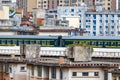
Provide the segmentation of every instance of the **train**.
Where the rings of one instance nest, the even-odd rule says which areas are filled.
[[[44,36],[32,35],[0,35],[0,46],[18,46],[22,44],[39,44],[43,47],[66,47],[66,46],[75,44],[76,45],[78,44],[91,46],[96,47],[106,48],[109,47],[114,48],[112,47],[119,48],[120,48],[120,37],[118,36],[114,37],[116,36],[50,36],[52,35],[48,36]]]

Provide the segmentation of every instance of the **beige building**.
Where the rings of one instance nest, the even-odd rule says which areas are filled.
[[[27,12],[32,12],[33,10],[33,8],[37,8],[37,0],[28,0],[27,3]]]
[[[0,6],[0,19],[7,19],[8,21],[9,17],[9,7],[7,6]]]
[[[48,9],[48,1],[50,0],[37,0],[37,8]]]
[[[100,4],[102,4],[104,10],[115,10],[116,8],[115,4],[116,6],[116,0],[95,0],[95,5]]]

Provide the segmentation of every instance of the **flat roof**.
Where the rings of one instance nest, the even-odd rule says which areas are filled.
[[[1,35],[0,34],[0,39],[5,38],[10,38],[8,39],[13,38],[13,39],[20,38],[24,38],[22,39],[26,38],[27,40],[27,38],[36,39],[57,39],[59,37],[57,36],[44,36],[32,35],[3,35],[5,36]]]
[[[83,39],[94,40],[120,40],[120,36],[63,36],[62,39],[70,39],[68,40],[74,39],[79,40],[77,39],[82,39],[85,40]]]

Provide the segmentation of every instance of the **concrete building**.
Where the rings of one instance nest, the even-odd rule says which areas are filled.
[[[48,9],[49,5],[49,0],[37,0],[37,8],[46,9]]]
[[[86,17],[85,26],[87,27],[82,27],[80,28],[85,28],[86,29],[86,33],[90,36],[120,36],[120,32],[119,34],[120,30],[120,26],[119,28],[120,24],[120,20],[119,22],[120,14],[120,12],[118,11],[99,11],[101,12],[97,11],[99,12],[86,12]]]
[[[43,9],[38,8],[34,8],[33,11],[33,23],[37,26],[43,26],[44,25],[45,13],[46,11]]]
[[[25,15],[27,11],[27,0],[16,0],[17,8],[19,9],[23,9],[23,14]]]
[[[95,5],[100,4],[102,4],[103,9],[106,10],[116,10],[116,6],[117,2],[116,1],[118,0],[95,0]]]
[[[33,8],[37,8],[37,0],[27,0],[27,12],[32,13],[33,12]]]
[[[1,0],[1,4],[5,6],[9,6],[10,7],[12,3],[12,0]]]
[[[101,80],[119,80],[120,74],[119,68],[120,64],[119,63],[120,55],[117,56],[117,59],[115,56],[113,61],[112,57],[107,58],[105,54],[103,59],[100,55],[98,59],[98,57],[94,56],[94,60],[92,56],[89,58],[92,58],[92,61],[86,61],[88,58],[86,50],[88,51],[88,54],[91,54],[89,50],[91,48],[75,47],[78,48],[80,49],[76,51],[74,46],[73,48],[74,54],[73,52],[69,52],[69,49],[65,47],[42,47],[39,48],[40,52],[39,57],[37,57],[36,58],[37,53],[32,53],[35,57],[29,55],[31,55],[31,53],[28,55],[27,52],[30,52],[29,50],[34,47],[30,47],[24,46],[24,50],[20,47],[15,46],[11,47],[10,46],[6,47],[4,46],[0,46],[0,62],[1,62],[0,66],[0,70],[2,71],[0,75],[1,76],[0,79],[15,80],[22,80],[20,79],[27,80],[55,80],[53,79],[60,80]],[[120,50],[118,49],[112,49],[110,52],[109,49],[94,49],[93,51],[97,52],[97,50],[99,54],[106,53],[106,51],[110,54],[120,54]],[[84,61],[81,62],[81,61],[76,62],[75,59],[76,56],[79,56],[84,55],[82,59],[82,60],[85,59]],[[112,59],[112,61],[108,60],[105,59]],[[26,50],[26,52],[25,53],[22,51]],[[76,54],[80,54],[80,55],[74,55]],[[85,57],[86,55],[87,59],[86,60]],[[32,58],[28,58],[28,56],[30,57],[31,57]],[[78,52],[79,50],[80,52]],[[79,53],[83,53],[81,54]],[[35,48],[34,49],[35,51]],[[81,50],[83,51],[80,51]],[[115,52],[117,53],[114,53]],[[95,53],[94,54],[95,56]]]
[[[8,20],[9,18],[9,7],[7,6],[0,6],[0,19]]]
[[[57,11],[57,15],[58,19],[67,20],[69,21],[69,27],[72,27],[70,26],[77,28],[81,28],[79,27],[84,26],[85,22],[85,13],[88,9],[88,8],[84,3],[84,5],[77,7],[78,6],[68,7],[63,6],[65,7],[58,7]]]
[[[120,10],[120,1],[118,0],[116,0],[116,9],[119,10]]]

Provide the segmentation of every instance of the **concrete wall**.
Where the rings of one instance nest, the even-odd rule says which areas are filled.
[[[63,72],[63,79],[61,80],[104,80],[104,70],[103,70],[99,68],[61,68],[61,69]],[[60,80],[60,67],[57,67],[56,70],[56,78],[54,79],[51,78],[51,67],[49,70],[49,80]],[[89,76],[82,76],[82,72],[89,72]],[[94,76],[94,72],[98,72],[100,74],[98,76]],[[74,73],[75,71],[77,75],[76,76],[72,76],[73,71]],[[107,76],[109,77],[110,80],[111,78],[111,76]]]
[[[78,16],[79,17],[75,17],[69,16],[71,17],[66,17],[66,20],[70,21],[69,22],[69,27],[72,27],[79,28],[80,22],[79,23],[80,17]]]
[[[37,8],[37,0],[27,0],[27,12],[32,12],[33,10],[33,8]]]
[[[9,7],[7,6],[2,6],[2,8],[0,10],[0,19],[9,19]]]
[[[0,35],[16,35],[18,33],[16,32],[11,32],[13,31],[9,32],[10,31],[6,32],[0,32]]]
[[[42,67],[42,76],[40,77],[38,76],[37,67],[38,66],[33,65],[34,67],[34,75],[32,75],[32,65],[20,64],[11,64],[12,72],[9,74],[5,76],[4,77],[8,78],[6,79],[9,80],[11,79],[7,79],[10,78],[12,79],[10,80],[50,80],[48,79],[49,75],[49,67]],[[21,67],[25,67],[25,70],[21,70]],[[2,76],[1,74],[0,76]]]
[[[69,80],[104,80],[104,71],[102,69],[96,68],[71,68],[69,71],[69,76],[70,74]],[[89,72],[89,76],[82,76],[82,72]],[[97,77],[94,76],[94,72],[99,72],[99,76]],[[73,72],[77,72],[77,76],[74,76],[73,78],[72,73]]]
[[[39,32],[38,36],[39,35],[44,35],[45,36],[49,35],[56,36],[60,35],[64,36],[68,36],[68,32]]]

